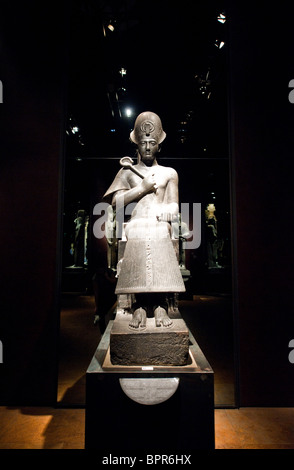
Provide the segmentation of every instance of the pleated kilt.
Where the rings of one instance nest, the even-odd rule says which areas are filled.
[[[116,294],[159,292],[184,292],[185,288],[175,250],[170,235],[170,225],[166,222],[141,218],[139,219],[134,219],[127,224],[126,233],[127,241],[121,265],[116,288]]]

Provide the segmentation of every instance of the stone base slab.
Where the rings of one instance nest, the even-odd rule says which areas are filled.
[[[117,314],[112,327],[110,335],[110,360],[113,365],[140,365],[145,366],[149,365],[172,366],[183,366],[187,364],[189,359],[189,331],[183,319],[181,318],[173,318],[171,327],[155,327],[155,318],[147,318],[145,329],[138,328],[138,330],[129,328],[129,324],[132,318],[131,314],[123,313],[125,314]]]

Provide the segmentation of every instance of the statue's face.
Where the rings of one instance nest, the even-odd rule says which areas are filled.
[[[155,139],[146,137],[140,141],[138,145],[138,149],[141,157],[141,159],[146,165],[151,164],[152,164],[159,150],[159,145]]]

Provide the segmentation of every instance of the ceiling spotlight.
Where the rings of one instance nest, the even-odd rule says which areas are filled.
[[[113,24],[111,23],[109,23],[107,27],[108,27],[109,30],[113,32],[115,28]]]
[[[226,15],[223,13],[221,13],[217,18],[218,21],[223,24],[226,22]]]
[[[217,48],[221,49],[225,44],[225,42],[223,41],[216,40],[215,45]]]
[[[131,108],[126,108],[125,113],[127,117],[131,117],[133,114],[133,112]]]
[[[124,75],[126,75],[127,71],[124,67],[122,67],[119,72],[123,78]]]

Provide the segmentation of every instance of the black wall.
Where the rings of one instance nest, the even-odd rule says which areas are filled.
[[[236,276],[239,347],[240,401],[241,406],[267,405],[294,406],[294,365],[288,361],[289,342],[294,336],[293,293],[293,225],[292,220],[293,182],[294,105],[288,102],[288,83],[294,76],[293,48],[294,44],[293,20],[293,9],[288,1],[281,3],[272,8],[262,2],[241,2],[232,2],[229,12],[230,52],[230,75],[231,145],[233,168],[234,225],[236,232]]]
[[[1,222],[0,227],[1,253],[0,338],[3,350],[3,362],[0,366],[0,404],[16,403],[21,404],[35,404],[54,403],[56,396],[56,385],[58,330],[58,257],[60,189],[62,173],[62,130],[64,115],[64,74],[66,63],[65,45],[66,33],[65,13],[61,2],[57,8],[55,3],[35,2],[3,1],[1,5],[0,50],[1,71],[0,76],[3,86],[3,102],[0,106],[1,124],[0,189],[1,197]]]

